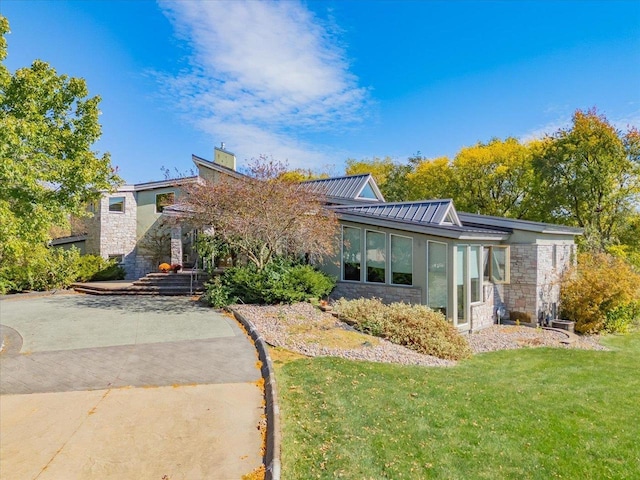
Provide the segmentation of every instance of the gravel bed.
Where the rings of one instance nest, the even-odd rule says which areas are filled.
[[[318,332],[340,331],[355,332],[353,328],[327,312],[323,312],[308,303],[298,303],[291,305],[259,306],[255,305],[236,305],[232,307],[253,323],[264,340],[272,346],[281,347],[309,356],[335,356],[355,360],[362,360],[409,365],[434,366],[453,366],[456,362],[418,353],[385,340],[361,334],[362,341],[353,348],[325,344],[318,340]],[[483,353],[498,350],[542,346],[605,350],[598,342],[598,337],[582,337],[568,345],[560,342],[568,337],[561,332],[514,325],[495,325],[476,333],[470,334],[467,338],[473,353]]]

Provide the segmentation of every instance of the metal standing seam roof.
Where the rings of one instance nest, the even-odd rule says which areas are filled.
[[[332,197],[352,199],[356,199],[372,178],[370,174],[355,175],[323,179],[311,180],[300,183],[306,187],[310,188],[312,192],[322,194],[328,197]],[[375,187],[373,192],[381,196]],[[384,201],[381,198],[379,200]]]
[[[344,207],[337,211],[346,212],[360,213],[387,219],[407,221],[411,222],[435,225],[449,224],[445,221],[451,211],[454,220],[457,220],[452,200],[447,199],[445,200],[436,200],[413,202],[391,203],[386,203]]]

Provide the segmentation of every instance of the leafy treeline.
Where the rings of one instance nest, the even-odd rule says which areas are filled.
[[[583,249],[591,251],[608,251],[628,259],[640,267],[640,134],[634,127],[621,132],[595,110],[575,111],[571,126],[557,131],[540,140],[523,143],[514,138],[496,139],[461,149],[453,159],[445,157],[429,159],[417,154],[404,163],[395,162],[390,157],[347,161],[346,174],[373,173],[387,201],[404,201],[438,198],[452,198],[459,211],[563,224],[583,228],[585,233],[580,241]]]

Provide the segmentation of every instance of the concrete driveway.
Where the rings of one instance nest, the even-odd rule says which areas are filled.
[[[239,479],[262,464],[262,426],[264,409],[256,351],[249,338],[233,319],[201,306],[186,298],[162,297],[97,296],[67,294],[33,298],[7,297],[0,300],[0,336],[5,344],[0,357],[0,479],[88,479],[93,478],[177,480],[182,479]]]

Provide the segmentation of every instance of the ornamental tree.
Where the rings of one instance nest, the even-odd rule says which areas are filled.
[[[334,213],[324,207],[325,201],[323,196],[312,193],[301,184],[288,179],[285,166],[281,163],[262,156],[248,166],[248,175],[238,178],[221,176],[214,182],[202,180],[185,187],[185,195],[181,196],[180,205],[183,213],[192,224],[213,229],[214,234],[239,254],[244,256],[261,271],[277,256],[296,257],[310,255],[319,260],[324,256],[333,254],[337,243],[338,222]]]

